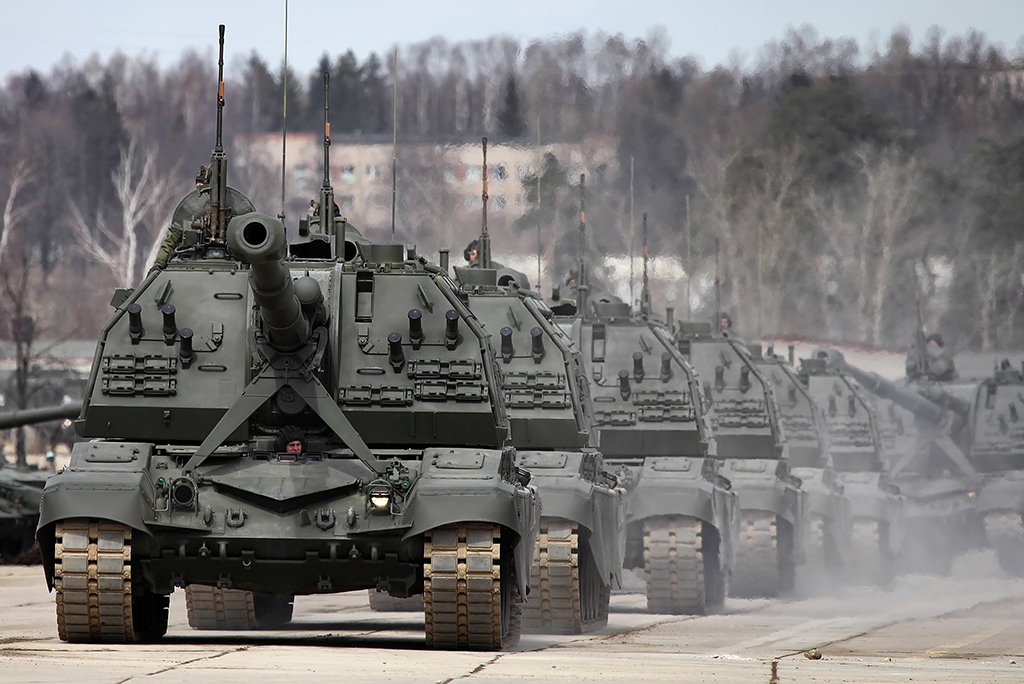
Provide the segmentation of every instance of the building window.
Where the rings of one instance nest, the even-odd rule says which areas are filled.
[[[443,169],[442,178],[443,176],[443,181],[447,184],[451,184],[456,182],[456,171],[454,165],[450,164],[446,164]]]
[[[516,167],[517,180],[521,182],[533,176],[535,172],[532,165],[524,164],[517,164]]]
[[[506,165],[503,163],[501,164],[495,164],[490,166],[490,177],[494,180],[499,182],[507,180],[508,174]]]
[[[507,198],[503,195],[498,195],[491,198],[491,207],[496,211],[502,211],[506,208],[507,204]]]
[[[469,210],[476,209],[480,209],[482,200],[481,196],[473,193],[464,195],[464,200],[465,208]]]
[[[356,178],[355,167],[352,165],[341,166],[340,178],[342,183],[351,184],[356,182]]]
[[[470,182],[477,182],[481,180],[481,170],[480,166],[475,165],[467,166],[465,176],[465,181]]]
[[[373,181],[378,180],[382,177],[381,166],[379,165],[366,165],[366,176],[368,180]]]
[[[337,198],[340,209],[344,211],[355,211],[355,197],[352,195],[339,195]]]

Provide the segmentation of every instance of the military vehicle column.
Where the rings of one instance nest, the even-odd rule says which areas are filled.
[[[644,293],[639,313],[610,294],[590,293],[585,248],[585,216],[581,210],[580,262],[577,268],[577,314],[556,319],[569,330],[579,350],[594,402],[594,423],[605,460],[627,490],[625,568],[643,570],[648,609],[657,612],[703,614],[718,609],[724,601],[729,577],[733,567],[736,500],[728,480],[720,475],[707,407],[697,384],[693,368],[674,347],[670,328],[650,312],[648,295]]]

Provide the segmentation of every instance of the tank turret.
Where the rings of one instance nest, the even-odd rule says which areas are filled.
[[[849,375],[859,382],[866,390],[884,399],[892,401],[918,417],[933,423],[939,423],[947,413],[943,407],[913,391],[909,391],[901,388],[891,381],[884,379],[878,374],[860,369],[847,363],[841,352],[834,350],[819,350],[816,354],[827,361],[828,367]],[[933,389],[941,395],[946,394],[937,388]]]

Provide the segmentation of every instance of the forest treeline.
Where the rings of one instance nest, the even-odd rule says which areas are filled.
[[[398,49],[398,126],[402,140],[471,143],[484,135],[500,140],[573,142],[600,135],[614,142],[616,169],[587,183],[589,246],[596,254],[626,254],[631,161],[637,213],[649,212],[651,251],[689,262],[695,315],[706,316],[716,259],[722,271],[722,301],[745,334],[794,335],[899,348],[908,345],[915,322],[915,292],[919,292],[924,321],[963,348],[1018,348],[1024,331],[1024,238],[1024,62],[978,33],[947,37],[938,28],[914,43],[906,32],[894,32],[879,48],[863,48],[850,39],[825,39],[806,26],[762,47],[752,66],[704,68],[697,59],[670,57],[663,32],[639,40],[617,35],[570,35],[528,42],[499,37],[457,44],[438,38]],[[106,294],[112,286],[130,286],[144,273],[170,210],[191,184],[198,163],[208,158],[215,125],[216,63],[209,53],[189,52],[164,69],[149,58],[67,59],[46,72],[28,71],[10,76],[0,89],[0,302],[5,321],[33,319],[38,335],[90,337],[107,317]],[[257,54],[229,59],[225,126],[230,133],[277,133],[282,125],[282,91],[287,80],[289,131],[321,131],[323,71],[332,73],[332,133],[371,136],[391,134],[394,72],[390,50],[361,60],[343,48],[307,74],[288,72]],[[565,227],[556,252],[569,261],[577,248],[578,190],[560,160],[549,157],[542,168],[542,221]],[[231,183],[246,192],[249,172],[232,166]],[[536,177],[522,180],[527,196],[535,197]],[[516,224],[528,228],[538,218],[529,213]],[[18,326],[11,324],[0,335],[9,338]]]

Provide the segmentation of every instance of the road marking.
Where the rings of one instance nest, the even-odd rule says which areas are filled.
[[[993,627],[987,630],[968,636],[962,640],[941,645],[929,650],[925,651],[925,655],[929,657],[938,657],[946,654],[951,651],[957,650],[966,646],[972,645],[988,639],[1004,631],[1009,627],[1017,622],[1013,620],[1006,620],[998,623]]]

